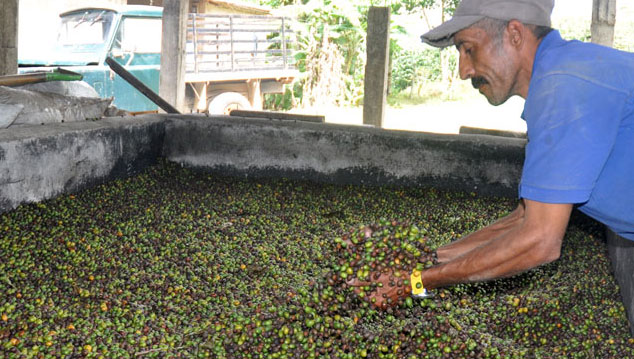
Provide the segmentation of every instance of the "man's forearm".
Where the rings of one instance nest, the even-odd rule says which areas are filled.
[[[424,286],[430,288],[460,283],[481,281],[510,276],[529,269],[554,260],[559,257],[561,245],[572,207],[570,204],[542,204],[538,202],[530,201],[526,205],[526,210],[517,223],[513,224],[511,229],[450,261],[431,268],[422,273]]]
[[[516,210],[492,224],[442,247],[438,248],[437,253],[437,258],[440,263],[444,263],[452,260],[474,249],[483,245],[487,242],[499,237],[516,228],[521,224],[524,212],[523,202],[521,203]]]
[[[470,251],[459,257],[425,271],[423,281],[426,287],[432,288],[461,283],[484,281],[513,275],[547,262],[543,254],[546,250],[539,249],[535,254],[534,241],[530,240],[514,240],[513,237],[522,236],[521,232],[513,230]]]

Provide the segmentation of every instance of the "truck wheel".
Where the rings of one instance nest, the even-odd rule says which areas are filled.
[[[213,98],[210,102],[208,106],[208,110],[209,114],[223,114],[227,115],[231,110],[238,109],[248,110],[252,108],[248,100],[242,95],[238,93],[234,92],[225,92]]]

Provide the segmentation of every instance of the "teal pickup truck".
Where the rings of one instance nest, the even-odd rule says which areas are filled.
[[[187,35],[185,83],[180,85],[186,87],[185,112],[227,113],[231,109],[261,109],[262,94],[283,92],[283,84],[291,82],[299,75],[293,64],[293,33],[291,20],[284,17],[229,15],[189,14]],[[162,8],[153,6],[125,5],[120,7],[98,8],[84,8],[62,13],[57,43],[51,52],[43,52],[36,58],[18,58],[20,74],[60,67],[82,74],[85,82],[92,86],[102,98],[114,98],[113,104],[119,108],[132,112],[157,111],[157,106],[112,71],[105,62],[106,57],[111,57],[158,94],[162,27]]]

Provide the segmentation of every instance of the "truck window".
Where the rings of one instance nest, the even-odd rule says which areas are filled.
[[[161,49],[162,22],[160,18],[124,17],[118,32],[115,38],[114,48],[120,49],[125,52],[144,53],[160,53]]]
[[[61,24],[58,37],[58,45],[65,47],[69,47],[87,45],[103,45],[109,35],[114,16],[113,12],[105,10],[97,10],[93,9],[91,10],[69,14],[62,16],[61,20]]]

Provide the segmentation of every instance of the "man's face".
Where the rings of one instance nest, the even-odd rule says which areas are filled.
[[[510,45],[506,31],[501,39],[492,38],[485,30],[475,27],[471,27],[454,34],[454,43],[459,52],[459,65],[460,77],[464,80],[471,79],[473,86],[488,99],[489,103],[496,106],[504,103],[507,99],[516,94],[516,84],[518,69],[518,55]]]

